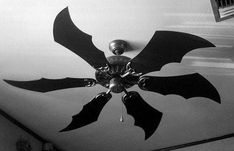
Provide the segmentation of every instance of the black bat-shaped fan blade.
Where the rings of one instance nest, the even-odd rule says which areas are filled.
[[[103,52],[96,48],[92,42],[92,36],[89,35],[83,32],[76,27],[72,21],[67,7],[58,14],[54,22],[53,35],[54,33],[54,40],[60,44],[67,48],[82,58],[92,66],[96,69],[101,67],[105,67],[108,62]]]
[[[131,62],[131,66],[136,72],[145,74],[154,71],[158,71],[166,64],[176,62],[181,62],[182,59],[185,54],[194,49],[200,48],[211,47],[215,47],[213,44],[206,40],[200,37],[193,35],[185,33],[178,32],[172,31],[156,31],[152,38],[143,50],[134,58],[129,62]]]
[[[154,133],[158,126],[160,122],[162,117],[162,113],[159,111],[155,109],[145,102],[142,98],[137,92],[133,91],[132,91],[130,92],[129,92],[122,97],[122,100],[125,106],[126,106],[127,112],[129,114],[133,117],[135,121],[134,125],[141,127],[144,130],[145,134],[145,139],[147,139]]]
[[[195,73],[193,74],[182,75],[178,76],[162,77],[144,76],[140,79],[138,84],[141,89],[158,93],[165,95],[174,94],[179,95],[187,99],[194,97],[205,97],[213,100],[218,103],[221,103],[219,94],[215,87],[205,78],[199,74]]]
[[[65,128],[61,130],[61,132],[66,131],[74,130],[75,129],[85,126],[94,122],[97,121],[98,117],[99,117],[100,113],[104,106],[111,98],[112,97],[110,93],[107,94],[103,92],[103,93],[98,94],[95,98],[90,101],[90,102],[83,106],[83,109],[77,114],[72,117],[72,122]]]
[[[79,87],[88,87],[93,86],[96,84],[96,80],[88,78],[73,78],[55,79],[50,79],[42,78],[38,80],[28,81],[22,81],[4,80],[4,81],[13,86],[33,91],[42,92],[46,92],[63,89]]]

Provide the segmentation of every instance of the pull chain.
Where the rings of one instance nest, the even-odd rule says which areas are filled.
[[[124,122],[123,116],[121,114],[120,121],[120,122]]]
[[[121,111],[120,122],[124,122],[123,113],[123,106],[122,104]]]

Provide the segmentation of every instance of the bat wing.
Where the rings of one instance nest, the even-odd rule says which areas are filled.
[[[181,62],[182,59],[185,54],[192,50],[200,48],[211,47],[215,47],[213,44],[206,40],[200,37],[193,35],[185,33],[180,32],[168,31],[156,31],[152,38],[143,50],[134,58],[129,62],[131,62],[131,66],[137,73],[141,73],[145,74],[154,71],[158,71],[166,64],[176,62]]]
[[[60,131],[61,132],[73,130],[87,125],[92,123],[96,121],[97,121],[98,118],[101,111],[105,105],[110,99],[111,98],[111,94],[107,94],[103,92],[103,93],[98,94],[95,98],[90,101],[90,102],[83,106],[83,109],[77,114],[72,117],[72,122],[65,128]]]
[[[54,26],[53,30],[54,40],[58,43],[62,45],[70,50],[82,58],[92,66],[96,69],[101,67],[105,67],[108,62],[103,52],[96,48],[94,44],[92,42],[92,36],[89,35],[83,32],[75,26],[75,25],[72,21],[67,7],[58,14],[54,22]]]
[[[96,84],[96,80],[88,78],[73,78],[55,79],[50,79],[42,78],[38,80],[28,81],[22,81],[4,80],[4,81],[13,86],[33,91],[42,92],[46,92],[63,89],[69,88],[93,86]]]
[[[126,106],[127,112],[129,114],[135,119],[135,121],[134,125],[141,127],[144,130],[145,134],[145,139],[147,139],[154,133],[158,126],[160,122],[162,117],[162,113],[159,111],[155,109],[145,102],[142,98],[137,92],[133,91],[129,92],[123,96],[122,100],[125,106]]]
[[[144,76],[140,79],[138,84],[141,89],[158,93],[165,95],[174,94],[179,95],[187,99],[194,97],[205,97],[213,100],[218,103],[221,103],[219,94],[215,87],[206,79],[198,73],[193,73],[195,74],[182,75],[180,76],[162,77]]]

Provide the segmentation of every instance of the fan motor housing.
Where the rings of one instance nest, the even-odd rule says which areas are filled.
[[[115,77],[117,78],[112,78],[109,83],[109,88],[112,92],[116,93],[120,93],[124,91],[124,86],[121,78],[119,77]]]
[[[123,90],[131,87],[135,84],[136,79],[137,78],[132,76],[122,78],[121,75],[125,74],[127,71],[126,66],[127,64],[130,60],[131,59],[125,56],[121,56],[115,55],[116,56],[111,56],[107,58],[109,65],[107,70],[97,70],[95,74],[96,78],[96,79],[98,82],[98,83],[107,88],[111,90],[111,92],[118,93],[125,91]]]

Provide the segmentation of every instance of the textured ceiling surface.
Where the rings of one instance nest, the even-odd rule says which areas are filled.
[[[125,55],[132,58],[143,49],[156,30],[171,30],[191,33],[203,37],[215,44],[218,48],[210,48],[195,50],[187,54],[180,64],[173,64],[165,65],[161,71],[151,73],[148,75],[177,75],[198,72],[207,78],[217,89],[221,96],[222,105],[220,105],[208,99],[202,98],[194,98],[187,100],[179,96],[173,95],[164,96],[159,94],[143,91],[136,87],[130,88],[139,92],[146,101],[152,106],[163,113],[163,117],[158,129],[149,140],[144,141],[144,131],[138,127],[133,126],[134,122],[133,118],[126,114],[126,110],[123,106],[120,99],[122,94],[115,94],[102,111],[97,122],[77,130],[61,133],[57,132],[70,124],[72,115],[77,114],[85,104],[100,92],[106,92],[105,88],[98,86],[87,88],[68,89],[44,94],[19,89],[8,85],[0,80],[0,108],[37,133],[65,150],[149,150],[176,145],[222,135],[234,132],[234,104],[233,100],[234,70],[233,60],[234,56],[234,20],[230,19],[219,23],[215,22],[209,0],[198,0],[194,1],[180,0],[150,0],[146,1],[136,0],[98,0],[94,1],[88,0],[64,1],[58,0],[50,1],[40,0],[36,1],[24,0],[16,0],[14,1],[0,1],[0,8],[0,75],[0,79],[25,80],[38,79],[42,77],[53,78],[76,77],[89,77],[94,78],[94,69],[79,57],[60,45],[54,42],[52,33],[53,29],[53,22],[56,16],[63,8],[68,6],[73,22],[83,31],[93,36],[93,43],[108,56],[112,55],[108,49],[108,43],[115,39],[122,39],[127,41],[131,48]],[[124,123],[119,122],[120,115],[124,115]]]

